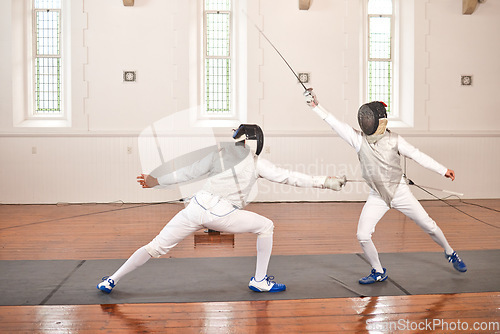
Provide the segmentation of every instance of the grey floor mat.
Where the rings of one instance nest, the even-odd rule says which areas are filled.
[[[287,291],[279,293],[254,293],[246,287],[255,267],[255,257],[158,259],[153,259],[121,280],[111,294],[104,294],[95,288],[101,277],[113,273],[125,260],[108,260],[68,261],[64,260],[42,261],[0,261],[0,305],[55,305],[192,302],[304,299],[369,296],[393,296],[400,295],[500,291],[500,285],[496,278],[500,277],[500,250],[461,251],[460,255],[468,266],[468,273],[458,273],[445,259],[443,253],[381,253],[380,257],[383,264],[388,270],[389,280],[371,285],[361,285],[357,282],[360,277],[369,274],[370,267],[361,255],[355,254],[281,256],[272,256],[268,274],[274,275],[277,281],[287,285]]]

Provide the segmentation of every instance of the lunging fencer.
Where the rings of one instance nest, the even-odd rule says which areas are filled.
[[[320,105],[314,91],[310,88],[304,92],[306,102],[318,116],[331,126],[336,133],[357,151],[363,177],[371,189],[367,200],[360,215],[357,231],[357,238],[367,259],[372,267],[371,273],[367,276],[360,279],[358,283],[367,284],[384,281],[388,278],[387,269],[382,267],[377,250],[372,240],[372,235],[378,222],[390,208],[395,208],[410,218],[427,233],[439,245],[444,249],[446,259],[453,264],[454,268],[461,273],[467,271],[466,265],[449,244],[442,231],[435,222],[427,213],[411,192],[407,183],[401,167],[400,155],[411,158],[422,166],[453,180],[455,179],[455,172],[445,167],[410,144],[399,135],[387,129],[387,119],[386,104],[376,101],[364,104],[358,110],[358,122],[362,131],[356,130],[347,124],[340,121]]]
[[[230,233],[240,233],[249,232],[257,234],[257,253],[255,274],[250,280],[248,285],[251,290],[258,292],[277,292],[286,290],[286,285],[273,281],[274,277],[266,275],[272,250],[274,225],[271,220],[258,214],[243,209],[248,202],[258,178],[262,178],[275,182],[300,187],[313,187],[340,191],[346,181],[346,177],[312,176],[279,168],[267,160],[258,157],[263,147],[264,136],[260,126],[252,124],[242,124],[233,134],[234,142],[220,143],[213,152],[193,164],[156,178],[150,175],[142,174],[136,179],[144,189],[183,183],[204,176],[208,176],[202,189],[193,196],[186,207],[174,216],[151,242],[135,251],[127,261],[113,274],[102,279],[96,288],[108,294],[124,276],[147,262],[150,258],[163,256],[189,235],[203,228]],[[257,141],[255,152],[249,148],[248,140]]]

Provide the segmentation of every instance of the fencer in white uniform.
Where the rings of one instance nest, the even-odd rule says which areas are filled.
[[[318,116],[331,126],[338,135],[356,150],[360,164],[363,177],[371,189],[359,219],[357,231],[357,238],[367,259],[372,267],[371,274],[358,280],[362,284],[368,284],[387,280],[387,271],[382,266],[375,246],[372,240],[372,235],[378,222],[390,208],[395,208],[410,218],[427,233],[438,244],[444,249],[446,258],[451,262],[456,270],[463,272],[467,270],[466,266],[447,241],[442,231],[412,194],[407,183],[401,167],[400,156],[405,156],[415,161],[424,167],[453,180],[456,176],[453,170],[448,169],[410,144],[399,135],[387,129],[387,116],[385,103],[376,101],[362,105],[358,112],[358,122],[362,131],[356,130],[347,124],[340,121],[320,105],[316,96],[310,87],[304,94],[307,103]]]
[[[157,178],[142,173],[138,178],[138,182],[145,188],[159,187],[191,181],[204,175],[208,177],[202,189],[193,196],[186,207],[174,216],[151,242],[139,249],[112,275],[104,278],[97,288],[109,294],[121,278],[145,263],[152,257],[161,257],[186,237],[202,228],[231,233],[240,233],[249,232],[257,234],[257,249],[256,270],[248,285],[251,290],[259,292],[276,292],[286,290],[286,285],[274,282],[272,276],[266,276],[272,249],[274,224],[271,220],[253,212],[243,210],[256,188],[254,186],[258,178],[264,178],[271,181],[299,187],[311,187],[329,189],[339,191],[345,183],[346,177],[312,176],[279,168],[267,160],[259,158],[263,143],[263,132],[256,124],[242,124],[234,133],[233,138],[240,141],[219,144],[218,149],[195,163]],[[246,145],[244,140],[257,140],[257,147],[255,152]]]

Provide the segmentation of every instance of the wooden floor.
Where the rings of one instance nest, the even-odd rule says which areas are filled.
[[[383,333],[391,332],[418,333],[436,332],[445,333],[500,333],[500,282],[498,292],[482,293],[353,298],[239,302],[47,306],[0,306],[0,333],[152,333],[156,332],[179,333]],[[0,205],[0,260],[107,259],[126,259],[138,248],[149,242],[170,218],[182,208],[183,204],[86,204],[82,205]],[[275,224],[273,255],[357,253],[361,251],[355,236],[357,222],[363,203],[253,203],[247,209],[269,217]],[[500,199],[487,200],[447,201],[480,221],[476,220],[438,201],[421,202],[444,232],[450,244],[457,250],[479,250],[500,249]],[[379,252],[401,252],[442,251],[437,245],[409,219],[395,210],[390,210],[378,225],[374,240]],[[195,245],[193,236],[184,240],[166,256],[175,258],[200,257],[255,256],[255,234],[235,235],[235,246],[219,245]],[[490,210],[473,204],[478,204],[495,210]]]

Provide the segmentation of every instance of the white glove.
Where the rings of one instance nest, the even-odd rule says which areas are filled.
[[[342,187],[346,184],[347,180],[345,175],[341,176],[343,177],[330,177],[332,176],[327,177],[324,183],[324,188],[326,188],[331,189],[336,191],[340,191]]]
[[[312,88],[308,88],[304,93],[304,96],[307,104],[312,108],[316,107],[319,103],[317,99],[316,94],[314,93]]]

